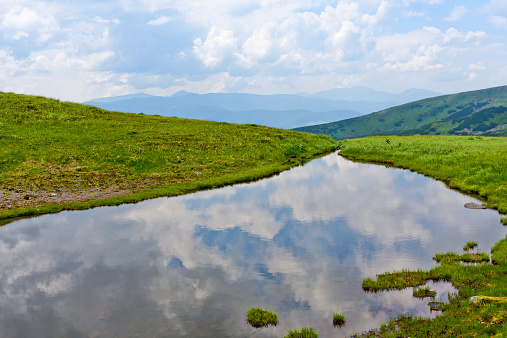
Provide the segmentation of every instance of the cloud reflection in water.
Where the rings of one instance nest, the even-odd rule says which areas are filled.
[[[45,331],[50,336],[84,336],[93,331],[100,331],[105,336],[144,334],[148,336],[213,335],[245,336],[255,332],[261,335],[282,336],[290,328],[313,325],[323,337],[337,334],[345,336],[372,328],[400,313],[412,312],[417,315],[430,315],[426,302],[413,298],[410,290],[373,295],[364,293],[361,288],[362,278],[389,270],[427,268],[435,265],[431,258],[435,252],[459,250],[466,241],[475,240],[485,252],[507,232],[499,223],[499,214],[490,210],[468,210],[462,206],[473,199],[446,188],[444,184],[407,171],[351,162],[333,154],[266,180],[173,198],[162,198],[131,205],[63,213],[18,221],[0,229],[0,305],[0,337],[11,337]],[[256,331],[244,322],[246,311],[254,305],[278,311],[280,323],[277,327]],[[338,330],[332,327],[332,312],[346,313],[348,325]],[[105,320],[97,319],[105,310],[112,314]]]

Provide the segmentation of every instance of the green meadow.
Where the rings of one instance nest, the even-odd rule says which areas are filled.
[[[435,267],[427,271],[421,270],[407,270],[388,272],[378,275],[374,278],[368,277],[363,280],[363,289],[367,292],[376,292],[414,288],[414,297],[430,297],[434,294],[425,284],[429,281],[449,281],[458,289],[457,293],[450,296],[448,302],[428,302],[429,307],[442,312],[435,319],[421,318],[405,315],[392,319],[378,329],[365,333],[362,337],[501,337],[507,334],[507,238],[501,239],[491,250],[490,254],[482,252],[474,252],[477,242],[463,243],[463,252],[436,253],[434,259],[436,263]],[[446,182],[451,188],[455,188],[482,198],[486,206],[497,209],[502,213],[507,213],[507,138],[443,136],[417,136],[403,137],[383,136],[341,141],[341,155],[350,159],[388,165],[412,170]],[[501,220],[507,225],[507,217]]]
[[[0,192],[3,196],[0,206],[0,219],[74,209],[82,209],[103,205],[113,205],[162,196],[172,196],[234,183],[250,181],[275,174],[308,161],[313,158],[336,148],[337,143],[328,137],[271,128],[255,125],[240,125],[106,111],[98,108],[41,97],[4,93],[0,93]]]

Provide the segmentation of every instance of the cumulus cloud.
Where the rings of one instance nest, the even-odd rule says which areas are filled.
[[[49,39],[55,31],[59,30],[59,25],[52,14],[39,8],[33,8],[17,6],[14,6],[6,12],[0,24],[0,28],[4,31],[4,36],[12,38],[16,40],[27,37],[31,34],[36,34],[38,39],[42,41],[45,41]]]
[[[210,30],[205,41],[203,42],[200,37],[194,40],[194,51],[206,67],[211,68],[216,66],[229,56],[235,56],[237,49],[237,41],[232,30],[228,30],[213,26]]]
[[[381,78],[385,87],[408,86],[410,78],[420,87],[422,77],[433,83],[444,77],[451,78],[450,73],[463,75],[463,71],[453,71],[448,65],[465,71],[470,63],[496,64],[493,56],[504,47],[491,41],[503,41],[496,31],[485,30],[480,32],[464,29],[463,19],[458,29],[440,26],[445,20],[458,21],[471,10],[475,13],[475,22],[488,22],[497,28],[507,28],[507,12],[503,1],[491,0],[487,7],[491,11],[479,11],[479,5],[441,6],[441,0],[408,0],[393,2],[384,0],[352,1],[311,0],[269,1],[247,0],[240,3],[223,0],[212,1],[154,0],[125,0],[107,5],[96,0],[92,0],[93,6],[64,2],[3,0],[0,21],[3,50],[14,58],[1,73],[12,78],[2,85],[24,93],[29,88],[41,94],[48,92],[48,88],[33,82],[33,75],[60,78],[62,83],[71,83],[77,79],[86,80],[76,85],[70,97],[67,84],[51,96],[65,95],[65,99],[92,99],[90,95],[134,91],[166,95],[182,89],[199,92],[220,91],[242,91],[262,93],[313,92],[339,86],[362,85],[370,86]],[[67,67],[73,67],[65,79],[54,59],[55,49],[65,55]],[[421,76],[409,75],[402,80],[395,80],[395,74],[417,73]],[[384,72],[394,72],[387,78]],[[444,6],[449,12],[442,13]]]
[[[438,70],[444,68],[443,60],[447,60],[449,55],[453,55],[459,50],[461,51],[467,48],[467,44],[474,43],[478,43],[486,36],[486,32],[461,32],[454,28],[450,28],[444,32],[437,28],[433,27],[424,27],[423,29],[403,34],[377,39],[377,49],[383,56],[385,63],[383,66],[385,70],[404,71]]]

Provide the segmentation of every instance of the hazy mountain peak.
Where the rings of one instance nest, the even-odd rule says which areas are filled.
[[[396,94],[377,90],[363,86],[355,86],[357,87],[343,88],[336,88],[311,94],[313,96],[335,100],[359,101],[382,102],[390,102],[393,106],[430,97],[438,96],[443,94],[423,89],[408,89],[399,94]]]
[[[155,96],[141,92],[139,93],[129,94],[125,95],[110,97],[99,98],[93,99],[87,102],[101,102],[105,103],[110,102],[114,102],[132,99],[141,98],[146,98],[155,97]]]
[[[181,90],[169,96],[170,97],[179,97],[184,96],[189,94],[193,94],[194,93],[183,90]]]

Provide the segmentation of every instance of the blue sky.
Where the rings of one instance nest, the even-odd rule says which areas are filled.
[[[94,98],[144,92],[156,95],[169,95],[180,90],[202,93],[215,92],[246,92],[259,94],[313,92],[339,87],[365,86],[395,93],[411,88],[421,88],[447,93],[507,85],[507,0],[478,0],[458,1],[436,0],[241,0],[114,0],[110,1],[42,0],[0,0],[0,91],[42,95],[60,99],[79,102]]]

